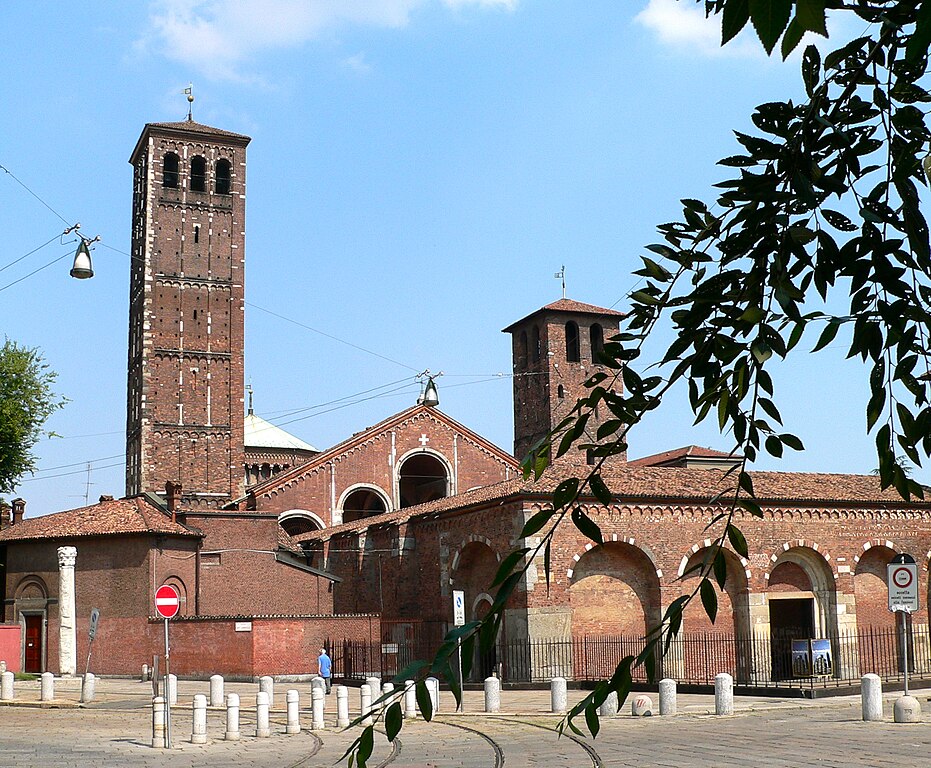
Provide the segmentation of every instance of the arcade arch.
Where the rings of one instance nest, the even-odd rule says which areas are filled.
[[[397,483],[399,508],[404,508],[444,498],[450,495],[452,473],[444,457],[433,451],[419,449],[401,458],[398,464]]]
[[[381,514],[390,510],[391,506],[387,496],[381,489],[374,485],[358,484],[346,489],[337,507],[341,510],[340,522],[347,523]]]

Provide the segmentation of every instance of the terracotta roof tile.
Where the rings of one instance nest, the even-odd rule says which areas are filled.
[[[250,137],[210,126],[193,121],[185,120],[181,121],[161,122],[146,124],[146,128],[153,128],[179,130],[210,135],[240,139],[249,140]]]
[[[692,445],[682,447],[628,461],[627,467],[655,466],[686,457],[705,458],[716,458],[725,459],[732,458],[736,460],[740,458],[727,453],[713,449]]]
[[[558,312],[578,314],[593,314],[621,318],[627,315],[623,312],[564,298],[549,304],[512,323],[502,331],[508,332],[531,317],[544,312]]]

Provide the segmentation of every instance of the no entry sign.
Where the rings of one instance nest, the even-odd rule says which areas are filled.
[[[918,570],[913,558],[907,555],[898,555],[887,567],[888,599],[888,606],[890,611],[903,611],[911,613],[918,610]]]
[[[158,615],[166,619],[174,618],[178,613],[180,609],[180,596],[176,589],[170,585],[163,585],[156,590],[155,597],[155,605]]]

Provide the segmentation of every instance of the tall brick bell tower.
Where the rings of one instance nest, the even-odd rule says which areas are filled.
[[[540,309],[504,329],[512,338],[514,421],[514,455],[521,461],[534,445],[556,426],[571,411],[578,399],[588,393],[584,382],[597,371],[613,372],[599,363],[598,354],[605,340],[618,333],[623,313],[563,298]],[[588,422],[588,440],[595,442],[598,426],[612,416],[602,407]],[[609,462],[626,462],[626,453],[608,458]],[[564,458],[584,461],[585,456],[570,452]]]
[[[246,148],[251,138],[188,121],[146,124],[129,161],[134,167],[127,408],[126,495],[150,491],[164,494],[167,482],[182,483],[182,503],[191,508],[213,508],[242,493],[243,473],[245,186]]]

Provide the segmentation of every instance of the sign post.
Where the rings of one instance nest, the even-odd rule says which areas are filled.
[[[158,615],[164,618],[165,648],[165,748],[171,748],[170,715],[170,699],[169,678],[170,668],[169,664],[170,654],[169,631],[169,620],[177,615],[180,609],[180,595],[172,585],[163,585],[156,590],[155,597],[155,605]]]
[[[89,669],[92,647],[93,642],[96,636],[99,621],[100,613],[99,609],[93,608],[91,612],[88,631],[89,641],[85,670],[85,674],[84,678],[86,679]],[[85,687],[82,681],[80,702],[84,702],[83,701]]]
[[[910,630],[909,615],[918,610],[918,580],[917,565],[914,558],[908,554],[902,553],[894,557],[887,567],[888,599],[889,611],[902,613],[903,643],[904,695],[909,696],[908,682],[909,656],[908,644]]]
[[[453,590],[453,598],[454,626],[459,627],[465,625],[465,613],[464,590]],[[460,688],[460,698],[456,712],[462,713],[464,710],[464,686],[462,662],[462,648],[461,637],[457,641],[457,651],[458,673]]]

